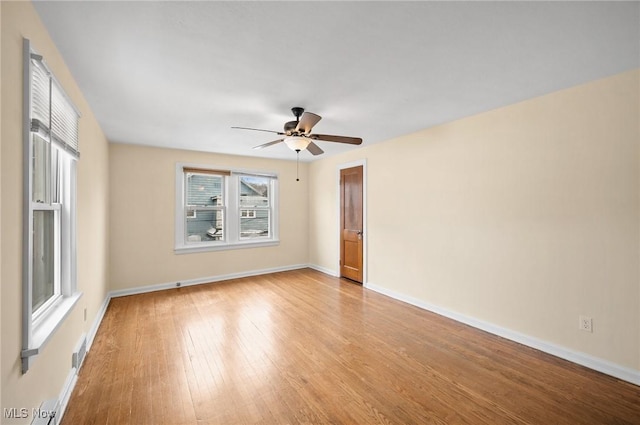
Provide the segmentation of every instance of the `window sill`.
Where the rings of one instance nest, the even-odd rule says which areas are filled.
[[[184,254],[204,252],[232,250],[236,249],[259,248],[279,245],[280,241],[277,239],[271,239],[263,241],[255,241],[239,242],[223,244],[217,244],[209,243],[186,245],[176,246],[173,251],[177,254]]]
[[[70,296],[63,297],[61,301],[56,304],[39,322],[37,326],[33,328],[31,343],[29,348],[22,351],[22,359],[40,354],[46,344],[68,316],[77,302],[84,293],[78,292]]]

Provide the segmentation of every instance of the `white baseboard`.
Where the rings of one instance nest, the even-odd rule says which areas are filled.
[[[112,291],[109,294],[109,298],[112,298],[151,292],[169,289],[174,289],[178,287],[179,282],[181,287],[190,286],[223,281],[234,279],[261,275],[279,272],[295,270],[308,267],[306,264],[293,265],[266,269],[254,270],[200,278],[183,280],[157,284]]]
[[[334,277],[339,277],[340,275],[338,271],[337,270],[333,270],[313,264],[308,264],[307,267],[323,273]]]
[[[61,423],[62,418],[65,412],[70,398],[77,381],[77,372],[75,368],[72,368],[69,373],[65,381],[64,385],[60,394],[58,398],[58,402],[56,410],[56,422],[57,424]]]
[[[104,300],[98,312],[88,333],[87,338],[87,352],[89,352],[92,344],[97,332],[99,327],[106,312],[111,297],[107,293],[107,297]]]
[[[428,303],[414,297],[409,296],[372,283],[365,283],[364,287],[384,295],[468,325],[544,352],[569,361],[640,386],[640,371],[629,368],[561,346],[551,343],[505,328],[483,321]]]

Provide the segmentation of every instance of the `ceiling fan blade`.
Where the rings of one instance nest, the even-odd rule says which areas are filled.
[[[322,119],[322,117],[316,114],[308,112],[304,112],[302,115],[300,120],[295,130],[308,134],[311,130],[314,125]]]
[[[319,155],[325,152],[319,147],[319,146],[312,142],[311,141],[307,147],[307,149],[311,154],[315,155]]]
[[[262,149],[266,147],[280,143],[284,141],[284,139],[278,139],[264,144],[253,147],[253,149],[257,150]]]
[[[326,141],[333,142],[344,143],[356,145],[360,145],[362,143],[362,139],[353,137],[342,136],[330,135],[317,134],[313,134],[308,136],[310,138],[316,140]]]
[[[261,129],[252,128],[242,127],[231,127],[232,129],[236,129],[249,130],[267,132],[274,133],[280,135],[284,135],[285,133],[280,132],[276,131]]]

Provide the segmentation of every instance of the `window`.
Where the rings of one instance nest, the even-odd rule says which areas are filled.
[[[276,174],[231,170],[221,170],[199,165],[178,164],[176,168],[176,236],[175,251],[181,253],[273,245],[278,243],[277,222],[277,178]]]
[[[22,371],[26,373],[33,358],[41,349],[74,306],[80,296],[76,289],[76,249],[75,232],[76,214],[75,210],[76,162],[79,158],[78,145],[78,114],[47,67],[42,57],[32,51],[29,41],[24,41],[24,97],[25,105],[24,128],[24,164],[25,174],[24,185],[23,276],[23,330]]]
[[[223,190],[224,174],[211,174],[203,170],[187,170],[185,174],[186,206],[186,222],[185,220],[187,242],[217,241],[224,240],[224,201]]]
[[[240,239],[269,238],[270,230],[271,211],[270,204],[270,185],[271,179],[267,177],[240,175],[239,180],[240,186],[239,190],[240,198],[238,207],[240,208]],[[249,206],[252,210],[246,210]]]

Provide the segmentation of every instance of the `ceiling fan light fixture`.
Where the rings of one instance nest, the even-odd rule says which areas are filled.
[[[311,140],[305,137],[299,136],[289,136],[284,139],[285,144],[291,149],[295,151],[301,151],[306,149],[311,142]]]

